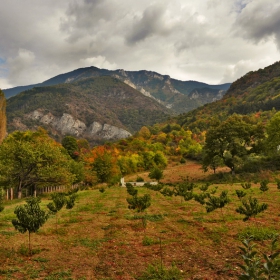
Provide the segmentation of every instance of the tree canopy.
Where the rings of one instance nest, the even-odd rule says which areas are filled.
[[[23,132],[17,131],[11,134],[5,139],[0,147],[0,183],[7,188],[16,187],[18,194],[18,198],[21,198],[22,189],[25,188],[30,187],[36,190],[37,187],[42,187],[51,185],[55,186],[68,185],[72,184],[75,177],[70,170],[69,163],[71,162],[71,158],[64,154],[60,145],[50,138],[44,130],[40,129],[35,132],[27,131]]]
[[[204,154],[203,165],[204,169],[219,163],[218,158],[220,158],[225,166],[229,167],[234,175],[237,166],[242,163],[242,160],[248,155],[255,152],[260,149],[264,136],[264,132],[262,126],[253,124],[247,119],[245,117],[238,115],[233,115],[223,122],[216,121],[206,134],[205,146],[203,148]]]

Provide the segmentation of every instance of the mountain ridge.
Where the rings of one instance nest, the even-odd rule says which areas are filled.
[[[102,69],[92,66],[90,67],[81,68],[62,74],[58,75],[38,84],[17,87],[3,90],[7,99],[21,92],[35,87],[48,86],[65,83],[72,83],[85,78],[100,76],[112,76],[122,81],[146,95],[164,105],[175,113],[183,113],[191,110],[206,103],[212,102],[222,97],[223,95],[229,87],[229,83],[218,85],[209,85],[205,83],[194,81],[182,81],[171,78],[169,75],[162,75],[156,72],[144,70],[136,71],[126,71],[122,69],[112,70]],[[197,99],[190,98],[194,90],[197,94]]]
[[[103,139],[110,140],[127,137],[138,130],[145,125],[151,125],[165,120],[170,116],[171,112],[167,108],[117,79],[109,76],[100,76],[79,80],[73,83],[67,83],[50,86],[40,87],[35,87],[8,99],[7,106],[8,131],[32,129],[42,126],[51,132],[52,136],[59,140],[67,134],[98,141]],[[63,130],[63,125],[68,126],[68,130]],[[112,137],[103,136],[111,134]]]

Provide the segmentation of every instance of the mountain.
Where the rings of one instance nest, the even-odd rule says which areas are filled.
[[[66,135],[73,135],[79,138],[85,138],[94,143],[98,143],[103,140],[110,140],[114,139],[125,138],[137,131],[144,125],[151,125],[166,120],[171,111],[164,106],[153,99],[144,95],[116,78],[109,76],[96,76],[94,77],[84,77],[68,83],[62,83],[50,86],[35,87],[8,99],[6,108],[8,123],[8,131],[32,129],[41,126],[48,130],[53,137],[59,140]],[[62,78],[58,76],[57,81]]]
[[[208,104],[184,114],[182,114],[176,118],[178,123],[182,125],[187,126],[192,129],[197,128],[195,129],[205,130],[209,125],[210,118],[214,116],[222,120],[235,113],[246,115],[254,115],[257,113],[261,113],[264,117],[269,113],[265,113],[274,110],[280,110],[280,62],[275,62],[275,63],[262,69],[256,71],[252,71],[248,73],[232,83],[226,94],[218,101]]]
[[[60,84],[67,84],[79,81],[88,78],[93,77],[110,76],[116,78],[125,83],[161,104],[170,109],[177,114],[187,112],[207,103],[215,101],[222,98],[230,85],[229,83],[220,85],[207,85],[209,84],[193,81],[181,81],[171,78],[167,75],[162,75],[155,72],[147,71],[143,70],[139,71],[126,71],[121,69],[115,70],[100,69],[96,67],[88,67],[74,70],[74,71],[56,76],[39,84],[24,86],[3,90],[7,99],[23,91],[36,87],[50,86]]]

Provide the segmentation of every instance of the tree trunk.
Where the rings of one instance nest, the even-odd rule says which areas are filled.
[[[235,166],[232,164],[230,168],[231,170],[232,175],[235,176]]]
[[[30,232],[28,230],[29,238],[29,256],[31,256],[31,247],[30,236]]]
[[[11,200],[13,200],[13,188],[10,189],[11,193]]]
[[[20,180],[18,187],[18,199],[21,199],[22,197],[22,183]]]

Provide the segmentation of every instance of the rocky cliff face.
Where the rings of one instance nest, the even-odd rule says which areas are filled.
[[[35,129],[40,125],[59,141],[66,135],[72,135],[78,138],[85,138],[93,144],[98,144],[105,141],[129,137],[133,133],[139,130],[144,125],[148,126],[165,120],[168,118],[170,111],[153,99],[148,97],[117,79],[109,76],[85,78],[76,82],[66,83],[53,86],[41,87],[36,87],[12,97],[7,100],[7,123],[8,131]]]
[[[83,122],[78,119],[75,119],[72,115],[65,113],[60,118],[56,117],[50,113],[44,114],[41,110],[36,110],[31,113],[27,115],[27,118],[38,121],[44,125],[50,127],[53,134],[61,135],[63,136],[67,135],[71,135],[80,138],[88,138],[99,137],[105,140],[115,140],[129,137],[132,134],[121,128],[107,124],[102,124],[96,121],[88,126]]]
[[[210,103],[221,99],[223,96],[225,92],[226,91],[220,90],[217,93],[216,90],[213,94],[213,91],[210,89],[203,89],[199,91],[198,90],[194,90],[189,94],[189,98],[192,100],[196,100],[197,99],[202,100],[206,100],[205,104],[206,103]]]

